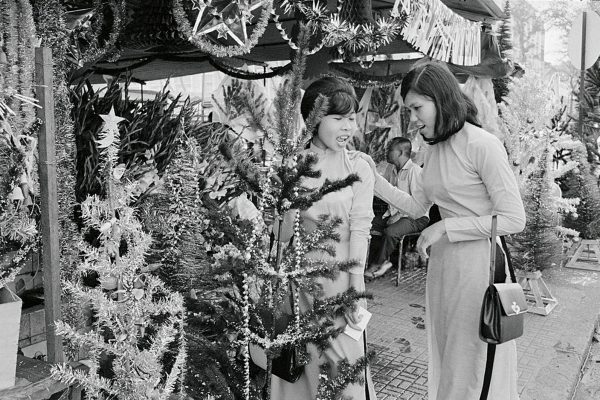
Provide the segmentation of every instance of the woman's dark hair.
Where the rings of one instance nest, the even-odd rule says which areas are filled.
[[[435,144],[446,140],[463,128],[465,121],[480,127],[477,115],[477,109],[473,102],[461,91],[458,81],[446,66],[438,62],[431,62],[418,65],[407,73],[401,84],[401,95],[404,100],[410,91],[429,98],[435,103],[436,111],[435,138],[424,140],[429,144]]]
[[[301,104],[301,111],[302,117],[306,120],[313,108],[316,100],[320,94],[326,96],[328,100],[328,108],[325,115],[330,115],[334,114],[343,115],[358,111],[358,101],[354,89],[345,79],[331,76],[327,76],[319,79],[310,84],[304,93]]]

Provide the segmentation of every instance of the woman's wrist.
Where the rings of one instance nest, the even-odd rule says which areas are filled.
[[[363,291],[364,289],[364,271],[360,273],[358,273],[350,272],[349,274],[350,286],[354,288],[355,290],[359,291]]]

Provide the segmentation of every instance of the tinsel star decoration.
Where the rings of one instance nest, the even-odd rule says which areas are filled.
[[[213,32],[217,32],[217,39],[228,39],[228,36],[241,46],[245,45],[248,40],[248,24],[252,23],[254,11],[264,6],[266,0],[235,0],[231,1],[215,0],[193,0],[193,4],[192,9],[198,12],[195,23],[192,29],[193,36],[205,36]]]
[[[100,132],[99,138],[100,139],[96,141],[99,149],[109,148],[116,142],[114,141],[119,139],[119,133],[118,124],[126,119],[115,115],[114,106],[113,106],[108,114],[98,114],[104,120],[104,124]]]

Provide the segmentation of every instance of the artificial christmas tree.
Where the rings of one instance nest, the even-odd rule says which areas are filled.
[[[550,173],[551,161],[550,148],[545,148],[542,153],[537,163],[537,167],[528,178],[524,188],[523,198],[527,219],[526,230],[513,236],[514,254],[516,264],[520,269],[528,271],[542,270],[549,267],[553,264],[560,264],[561,250],[561,245],[556,233],[558,222],[556,218],[556,207],[551,195],[551,188],[552,178]]]
[[[510,241],[514,263],[518,268],[518,279],[522,286],[529,301],[533,303],[529,308],[529,312],[546,315],[557,305],[557,301],[549,291],[543,280],[541,271],[553,265],[560,265],[562,253],[561,241],[557,235],[556,229],[558,225],[556,204],[551,194],[552,190],[551,161],[550,149],[547,145],[542,152],[537,163],[537,167],[528,178],[524,186],[523,201],[525,207],[527,222],[525,229],[512,237]]]
[[[561,186],[565,198],[579,198],[580,202],[577,207],[577,217],[567,216],[564,220],[564,226],[578,231],[583,239],[598,239],[600,236],[600,191],[598,187],[596,177],[592,174],[591,167],[587,159],[588,154],[583,144],[579,143],[579,145],[573,148],[571,154],[571,158],[577,162],[578,167],[568,172],[560,179]]]
[[[299,107],[304,66],[304,50],[299,50],[292,73],[277,91],[270,114],[268,108],[257,105],[251,92],[242,91],[248,121],[259,134],[259,139],[251,146],[242,146],[236,134],[225,134],[217,128],[216,134],[228,139],[219,147],[221,156],[229,163],[226,171],[212,168],[216,164],[214,148],[203,148],[200,140],[186,142],[182,148],[191,155],[189,163],[200,167],[196,170],[186,168],[187,179],[171,186],[167,193],[181,193],[175,198],[189,209],[195,207],[197,223],[180,234],[198,233],[195,239],[201,248],[196,258],[199,268],[194,278],[187,281],[197,298],[189,302],[188,329],[194,335],[187,341],[199,352],[190,356],[196,360],[210,360],[215,362],[209,369],[209,361],[188,370],[197,380],[186,379],[186,390],[199,398],[251,398],[270,399],[271,375],[274,360],[286,349],[295,349],[300,366],[308,362],[307,344],[324,351],[343,330],[335,321],[354,308],[357,301],[369,296],[352,289],[332,297],[322,296],[321,280],[332,279],[357,264],[351,260],[335,261],[334,242],[339,240],[340,219],[324,216],[313,231],[305,231],[299,213],[330,193],[349,188],[359,179],[356,175],[329,181],[314,189],[304,187],[305,178],[319,178],[321,172],[313,169],[318,157],[303,151],[327,106],[327,98],[320,98],[306,122],[306,129],[301,129]],[[338,399],[346,385],[364,380],[368,355],[350,363],[344,360],[337,365],[325,364],[322,369],[318,399]],[[313,251],[325,252],[333,262],[317,261],[306,255]],[[300,309],[300,297],[306,294],[315,296],[309,309]],[[300,48],[304,49],[306,31],[299,38]],[[181,244],[174,244],[174,252],[185,251]],[[166,172],[166,182],[176,183]],[[264,370],[258,367],[262,354]],[[251,361],[250,346],[256,358]],[[267,152],[267,142],[274,151]],[[203,171],[199,177],[194,171]],[[189,183],[196,186],[185,189]]]
[[[81,204],[82,216],[87,233],[96,237],[92,244],[82,240],[79,247],[85,256],[75,271],[81,278],[96,273],[99,284],[93,287],[86,287],[82,281],[65,283],[65,289],[81,306],[91,308],[93,324],[85,329],[56,320],[56,331],[69,343],[89,355],[89,372],[76,371],[65,364],[53,368],[54,377],[68,384],[77,383],[84,388],[88,399],[167,399],[176,388],[186,356],[184,338],[182,334],[184,314],[183,299],[180,295],[169,291],[159,279],[145,272],[145,257],[152,239],[143,229],[131,206],[138,182],[129,180],[124,175],[124,165],[116,165],[119,145],[119,131],[117,125],[121,120],[112,109],[108,115],[101,115],[104,125],[97,144],[103,156],[102,176],[106,194],[103,198],[96,195],[90,196]],[[169,365],[165,368],[165,359]]]

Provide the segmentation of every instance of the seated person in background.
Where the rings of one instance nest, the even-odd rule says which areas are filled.
[[[369,269],[371,273],[367,272],[365,276],[380,277],[391,268],[392,264],[388,259],[398,245],[400,239],[407,234],[419,232],[425,228],[429,221],[427,214],[415,220],[403,214],[401,210],[390,206],[380,221],[373,220],[373,228],[377,229],[377,225],[382,225],[383,231],[383,244],[373,263]],[[387,162],[383,162],[378,165],[378,171],[388,182],[411,195],[417,181],[417,177],[421,172],[422,168],[411,161],[412,146],[409,139],[402,137],[394,137],[388,145]]]

